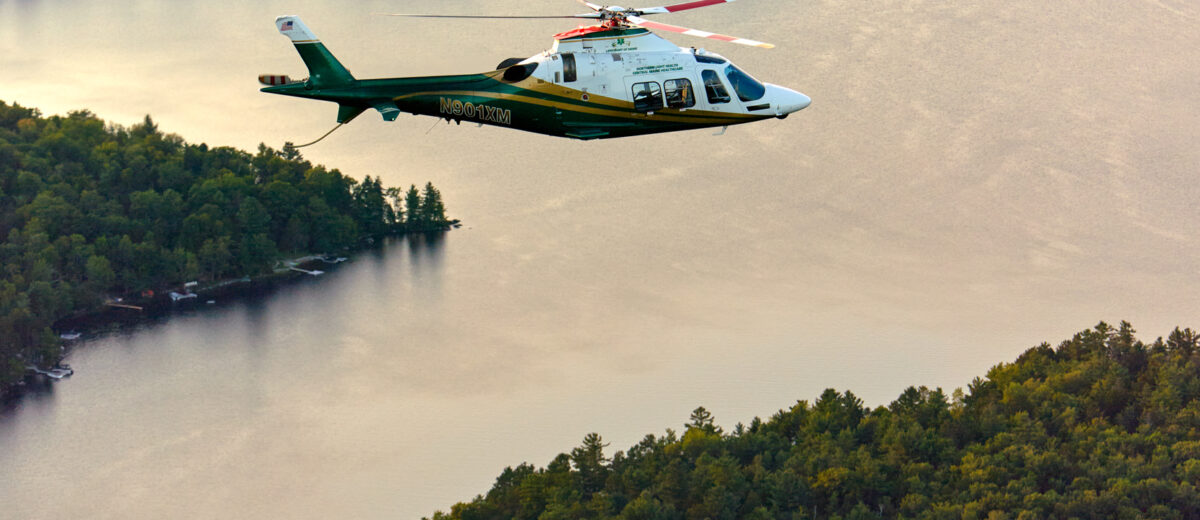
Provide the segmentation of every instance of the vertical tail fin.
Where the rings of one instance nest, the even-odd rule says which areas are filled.
[[[355,81],[350,72],[338,61],[301,20],[298,16],[286,15],[277,18],[275,22],[280,33],[290,38],[310,72],[309,81],[313,88],[322,88],[346,85]]]

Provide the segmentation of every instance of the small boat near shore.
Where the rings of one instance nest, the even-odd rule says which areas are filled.
[[[69,365],[61,364],[53,368],[46,370],[39,368],[34,365],[29,365],[25,368],[34,373],[46,376],[52,379],[59,380],[74,374],[73,370]]]
[[[182,293],[172,291],[168,293],[172,302],[176,302],[181,300],[195,298],[199,296],[195,293],[188,292]]]

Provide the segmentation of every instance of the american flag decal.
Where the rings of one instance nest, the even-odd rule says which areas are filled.
[[[293,26],[293,21],[289,20],[284,22],[281,26],[281,30],[286,31],[292,30]]]

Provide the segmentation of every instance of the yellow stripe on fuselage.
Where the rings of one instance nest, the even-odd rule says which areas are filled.
[[[589,100],[584,103],[608,105],[613,108],[597,107],[582,105],[523,95],[516,93],[500,93],[488,91],[459,91],[431,91],[411,93],[393,98],[394,101],[421,96],[471,96],[514,101],[559,109],[565,111],[569,111],[634,120],[639,120],[651,117],[660,121],[713,125],[718,124],[734,124],[748,122],[767,117],[745,114],[734,114],[706,111],[693,111],[701,113],[695,115],[689,114],[685,115],[677,109],[664,109],[651,116],[633,111],[632,103],[589,93]],[[536,88],[520,87],[532,91],[558,96],[558,92],[548,92],[548,87]],[[576,92],[581,96],[583,92],[552,84],[548,84],[568,92]]]
[[[589,95],[589,100],[585,102],[610,106],[628,113],[635,113],[634,117],[638,117],[633,108],[632,102],[606,96],[602,96],[553,83],[531,78],[515,84],[514,86],[539,93],[568,98],[580,98],[585,94]],[[671,108],[664,108],[660,111],[655,111],[656,117],[664,112],[668,115],[676,114],[682,117],[690,118],[743,119],[747,121],[760,119],[766,117],[757,115],[708,111],[687,108],[686,112]],[[577,105],[567,104],[567,106],[579,106]]]

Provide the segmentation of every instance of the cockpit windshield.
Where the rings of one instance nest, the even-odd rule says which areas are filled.
[[[732,64],[725,68],[725,74],[741,101],[746,102],[758,100],[764,96],[766,90],[764,85]]]

